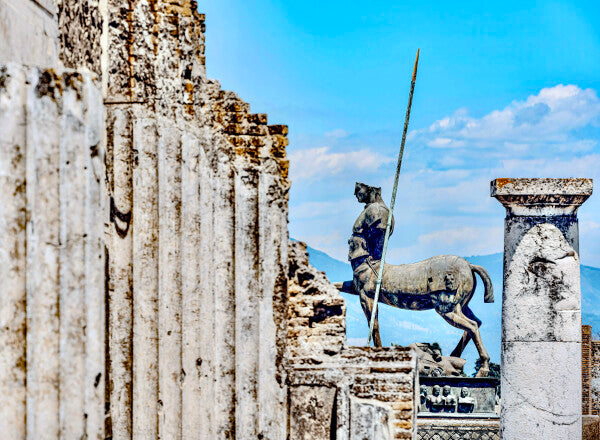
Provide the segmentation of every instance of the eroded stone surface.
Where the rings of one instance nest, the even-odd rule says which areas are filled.
[[[51,0],[36,1],[28,0],[0,0],[0,45],[0,65],[10,62],[47,68],[57,66],[58,58],[58,22],[55,12],[55,3]]]
[[[391,405],[380,402],[376,400],[362,399],[353,396],[350,400],[350,410],[352,415],[350,423],[351,425],[350,439],[355,440],[371,439],[374,440],[387,440],[393,438],[394,427],[392,423],[393,417],[393,411]]]
[[[499,178],[491,182],[491,195],[499,200],[506,207],[510,214],[517,215],[533,215],[538,216],[547,215],[554,216],[575,214],[578,208],[592,193],[592,179],[568,178],[564,179],[550,178]]]
[[[12,65],[0,68],[0,173],[4,189],[2,202],[4,206],[0,220],[0,266],[9,272],[3,274],[5,290],[0,303],[2,362],[0,366],[0,424],[4,438],[17,439],[25,438],[54,439],[60,435],[75,438],[103,438],[105,375],[104,350],[104,295],[103,190],[102,138],[103,124],[102,102],[97,79],[86,73]]]
[[[581,396],[581,299],[578,248],[578,224],[576,214],[578,208],[592,193],[592,182],[588,179],[496,179],[492,184],[492,193],[507,209],[505,225],[504,280],[502,322],[501,435],[504,440],[581,438],[582,418],[581,399],[572,396]]]
[[[290,387],[289,391],[290,401],[290,438],[302,440],[325,439],[330,439],[332,435],[332,424],[325,422],[331,420],[334,414],[333,411],[335,407],[336,391],[336,387],[299,385]]]
[[[418,440],[499,440],[499,420],[475,420],[419,419]]]
[[[592,365],[590,376],[591,398],[592,404],[591,402],[592,409],[591,407],[592,414],[600,414],[600,341],[592,341],[591,353],[592,359],[591,363]]]
[[[323,273],[310,266],[305,243],[291,241],[289,251],[288,357],[288,380],[291,390],[317,388],[321,395],[335,395],[335,402],[331,414],[325,418],[310,420],[315,426],[306,427],[308,422],[304,413],[292,412],[291,409],[306,406],[303,396],[296,391],[290,391],[290,426],[303,426],[314,435],[310,438],[327,440],[333,428],[337,439],[413,439],[416,433],[417,354],[411,347],[392,347],[378,348],[345,346],[345,304],[337,289],[330,284]],[[297,405],[294,399],[301,399]]]
[[[581,340],[581,303],[579,265],[579,259],[576,252],[569,244],[560,230],[552,224],[545,223],[534,226],[522,236],[505,272],[504,284],[505,294],[503,302],[503,341],[571,341],[576,342]]]
[[[308,255],[305,244],[301,242],[290,242],[289,253],[289,288],[288,323],[288,349],[291,357],[304,362],[318,362],[324,357],[332,356],[340,353],[345,343],[345,315],[346,305],[338,290],[329,283],[324,273],[317,270],[308,263]]]
[[[583,423],[582,440],[597,440],[600,436],[600,420],[598,415],[583,415]]]

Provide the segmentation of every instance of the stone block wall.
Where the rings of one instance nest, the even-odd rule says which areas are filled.
[[[389,440],[394,439],[416,439],[414,396],[416,359],[414,351],[406,347],[389,348],[348,347],[339,354],[320,364],[292,364],[289,373],[289,438],[312,440],[326,440],[331,438],[352,440],[373,439]]]
[[[588,415],[592,414],[591,383],[592,357],[592,327],[588,325],[582,325],[582,415]]]
[[[596,415],[600,414],[600,341],[592,341],[591,348],[592,365],[591,370],[591,377],[590,381],[591,389],[590,395],[592,404],[591,414]]]
[[[458,419],[447,418],[445,419],[419,419],[419,423],[418,440],[500,440],[499,428],[500,420],[480,420]]]
[[[47,68],[56,67],[58,59],[58,25],[57,6],[55,0],[0,0],[0,65],[10,62],[26,65]]]
[[[289,438],[318,440],[337,439],[416,439],[416,393],[418,389],[417,364],[417,354],[409,347],[348,347],[345,343],[345,301],[328,281],[325,274],[310,266],[305,244],[298,242],[291,242],[289,251],[288,356],[288,396]]]
[[[103,129],[102,99],[98,80],[92,76],[71,71],[42,70],[9,63],[0,69],[0,204],[0,278],[3,284],[0,299],[0,425],[1,437],[8,440],[74,438],[104,439],[104,391],[105,377],[104,288],[105,254],[102,220],[107,207],[103,192],[104,170],[102,145]]]

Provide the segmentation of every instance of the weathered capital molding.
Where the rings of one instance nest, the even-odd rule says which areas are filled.
[[[592,193],[593,184],[591,179],[579,178],[499,178],[491,181],[491,196],[499,200],[507,210],[507,215],[524,216],[541,216],[574,215],[579,207],[587,200]]]

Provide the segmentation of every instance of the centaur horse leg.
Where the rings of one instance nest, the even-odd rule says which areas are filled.
[[[443,313],[438,312],[449,324],[455,327],[466,331],[473,340],[477,349],[482,362],[481,368],[477,374],[478,377],[486,377],[489,372],[489,362],[490,358],[483,344],[479,329],[477,322],[466,317],[462,310],[460,305],[457,305],[453,312]]]
[[[361,293],[360,297],[360,301],[362,309],[365,314],[368,323],[370,323],[371,316],[371,312],[373,308],[374,300],[363,293]],[[376,313],[375,320],[373,330],[373,339],[375,347],[382,347],[382,344],[380,336],[379,329],[378,316],[379,312]]]
[[[449,356],[456,357],[460,357],[471,339],[469,332],[465,331],[464,332],[461,339],[458,343],[456,347]],[[468,318],[476,322],[477,326],[480,327],[483,322],[477,318],[473,313],[468,306],[464,306],[462,309],[463,314]]]

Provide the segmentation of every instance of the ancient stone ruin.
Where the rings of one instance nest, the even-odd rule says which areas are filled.
[[[558,438],[578,439],[582,437],[582,416],[581,399],[572,396],[582,396],[581,379],[581,299],[578,226],[577,210],[592,193],[592,181],[588,179],[497,179],[492,182],[491,194],[503,204],[507,211],[505,222],[504,282],[502,318],[502,407],[500,431],[502,438],[508,440]],[[561,368],[552,368],[558,361]],[[536,423],[522,423],[526,419]]]
[[[583,439],[597,439],[600,435],[600,341],[593,339],[592,332],[592,327],[588,325],[582,325],[582,406],[583,428]]]
[[[250,105],[205,76],[204,19],[194,1],[60,1],[0,0],[0,161],[3,211],[0,217],[0,273],[4,282],[0,308],[0,424],[3,439],[167,439],[190,438],[286,439],[321,431],[339,438],[371,438],[375,429],[385,438],[413,438],[415,429],[414,394],[416,359],[410,349],[350,349],[345,346],[344,301],[323,276],[309,267],[306,253],[295,244],[288,264],[287,201],[288,197],[287,126],[268,124],[266,115],[250,113]]]
[[[581,438],[582,413],[598,411],[597,347],[588,337],[588,367],[582,377],[580,318],[576,208],[591,194],[591,181],[497,179],[492,193],[507,207],[503,329],[503,393],[501,421],[466,420],[479,406],[479,396],[453,375],[443,387],[420,382],[418,352],[412,347],[349,347],[345,341],[345,302],[324,274],[309,266],[305,245],[288,240],[288,195],[287,126],[269,124],[267,115],[251,113],[250,105],[206,76],[204,51],[205,18],[192,0],[0,0],[0,280],[0,438],[9,440],[96,439],[444,439],[490,439]],[[518,311],[530,300],[547,318],[543,332],[533,329]],[[417,418],[421,405],[436,413],[465,415],[459,422]],[[549,379],[540,384],[524,368],[532,352]],[[561,369],[548,368],[557,353],[565,353]],[[481,393],[493,393],[488,385]]]

